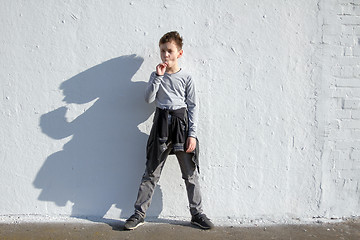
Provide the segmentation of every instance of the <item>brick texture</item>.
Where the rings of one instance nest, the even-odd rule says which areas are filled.
[[[336,198],[337,203],[342,202],[345,204],[351,199],[359,199],[360,173],[360,118],[360,29],[360,1],[354,0],[335,0],[331,1],[324,1],[327,8],[323,21],[322,32],[323,57],[331,70],[326,80],[330,89],[329,101],[338,104],[330,104],[329,107],[330,116],[329,123],[330,128],[328,141],[329,141],[330,150],[329,159],[324,159],[327,163],[328,168],[332,174],[330,174],[331,182],[329,189]],[[340,215],[342,210],[334,204],[327,209],[329,215]],[[353,202],[359,207],[359,201]],[[334,121],[337,125],[330,125]]]

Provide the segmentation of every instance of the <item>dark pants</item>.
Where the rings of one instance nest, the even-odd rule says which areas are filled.
[[[198,174],[195,163],[192,160],[192,154],[181,151],[175,153],[178,160],[186,187],[191,215],[195,215],[202,212],[202,205]],[[172,144],[169,144],[167,149],[160,155],[161,160],[160,164],[152,174],[146,169],[144,174],[139,188],[138,195],[137,199],[135,203],[135,212],[139,214],[144,218],[147,210],[150,205],[156,184],[158,183],[163,168],[166,160],[172,148]]]

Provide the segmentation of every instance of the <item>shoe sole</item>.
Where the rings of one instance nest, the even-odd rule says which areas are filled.
[[[196,222],[191,222],[191,224],[195,225],[203,229],[207,229],[206,230],[213,228],[211,227],[205,227]]]
[[[135,226],[131,228],[128,228],[124,227],[125,230],[133,230],[142,225],[144,225],[144,222],[143,222],[141,223],[140,223]]]

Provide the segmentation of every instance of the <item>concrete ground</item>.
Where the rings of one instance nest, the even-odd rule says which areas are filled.
[[[344,239],[355,240],[360,240],[360,219],[353,219],[338,223],[320,223],[305,225],[281,225],[250,227],[217,227],[214,229],[205,231],[192,226],[186,222],[158,223],[147,223],[135,230],[131,231],[123,231],[123,222],[107,224],[105,223],[24,223],[0,224],[0,240],[28,240],[32,239],[36,240],[49,239],[56,240],[85,239],[89,240],[116,239],[156,240],[167,239],[177,240],[176,239],[196,240],[207,239],[205,240],[220,239],[247,239],[251,240],[290,239],[298,240],[310,239],[339,240]]]

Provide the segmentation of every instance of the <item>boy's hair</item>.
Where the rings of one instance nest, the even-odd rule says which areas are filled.
[[[172,31],[163,35],[159,42],[159,45],[162,44],[169,42],[174,41],[179,51],[180,50],[181,50],[183,46],[183,39],[177,31]]]

